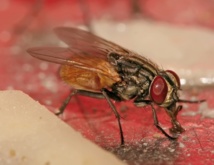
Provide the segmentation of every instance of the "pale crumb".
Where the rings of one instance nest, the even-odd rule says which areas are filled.
[[[208,102],[203,102],[205,103],[201,103],[199,106],[198,113],[201,114],[202,118],[214,118],[214,109],[210,109],[207,103]]]
[[[1,145],[0,143],[1,150],[0,165],[16,165],[20,164],[25,165],[62,165],[66,164],[83,165],[106,165],[110,164],[117,165],[123,165],[124,163],[116,158],[115,156],[97,146],[93,143],[83,138],[81,134],[77,132],[44,107],[22,92],[20,91],[8,91],[0,91],[0,107],[1,111],[0,120],[1,121],[0,128],[1,135],[0,137]]]
[[[179,145],[180,148],[184,148],[186,146],[184,144],[180,142]]]

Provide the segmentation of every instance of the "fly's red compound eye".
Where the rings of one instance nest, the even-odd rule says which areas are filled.
[[[153,81],[151,85],[150,92],[151,99],[157,104],[162,104],[164,101],[166,97],[168,90],[167,84],[165,80],[162,76],[156,76]]]
[[[181,85],[180,82],[180,78],[179,77],[174,71],[170,70],[166,70],[166,72],[170,74],[175,78],[178,88],[179,90]]]

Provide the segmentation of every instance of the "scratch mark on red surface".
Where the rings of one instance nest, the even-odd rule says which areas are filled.
[[[193,131],[198,142],[200,146],[201,150],[204,150],[202,146],[201,142],[195,130],[195,128],[193,128]]]

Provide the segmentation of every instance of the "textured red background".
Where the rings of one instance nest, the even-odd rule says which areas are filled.
[[[214,161],[214,121],[212,118],[203,118],[198,112],[199,105],[185,105],[184,109],[179,116],[179,120],[186,130],[177,141],[170,141],[163,136],[154,126],[150,107],[142,108],[136,108],[131,102],[123,103],[116,103],[117,108],[123,118],[122,122],[126,144],[125,148],[119,146],[120,141],[117,122],[105,100],[98,100],[91,98],[77,96],[72,99],[63,117],[66,122],[81,133],[86,137],[101,146],[112,152],[130,164],[212,164]],[[52,0],[45,1],[36,18],[30,22],[28,17],[35,8],[34,1],[29,1],[19,0],[6,4],[0,5],[3,6],[0,11],[0,70],[0,90],[15,89],[22,90],[38,101],[52,111],[56,111],[69,92],[69,87],[59,80],[57,75],[58,65],[46,63],[32,58],[25,51],[29,46],[29,42],[44,42],[39,40],[48,33],[52,27],[60,25],[69,20],[77,23],[82,21],[82,13],[76,0],[66,0],[62,1]],[[213,1],[209,0],[183,0],[179,1],[165,0],[160,2],[152,0],[145,0],[140,2],[144,17],[186,25],[198,25],[213,28],[214,22],[214,6]],[[92,17],[98,19],[109,16],[113,19],[117,20],[134,18],[129,0],[110,1],[108,0],[89,0],[88,3],[90,7]],[[210,109],[214,107],[213,96],[213,88],[205,89],[191,90],[185,92],[184,96],[188,98],[194,97],[201,98],[206,98]],[[159,119],[164,128],[170,127],[170,120],[163,109],[156,107]],[[26,27],[27,31],[23,31],[22,27]],[[29,25],[29,30],[25,25]],[[184,115],[188,113],[193,115]]]

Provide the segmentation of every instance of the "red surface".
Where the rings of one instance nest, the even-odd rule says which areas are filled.
[[[190,105],[184,104],[184,109],[179,115],[179,120],[186,131],[181,135],[177,141],[170,141],[163,136],[154,126],[150,107],[142,108],[136,108],[131,102],[123,103],[116,103],[116,106],[122,117],[122,122],[126,145],[125,147],[120,147],[119,133],[116,119],[107,104],[105,100],[98,100],[91,98],[77,96],[72,99],[63,116],[63,118],[67,123],[80,132],[86,137],[101,146],[112,152],[130,164],[212,164],[214,161],[214,118],[203,118],[198,112],[199,105]],[[30,57],[25,51],[30,42],[42,42],[47,34],[46,29],[52,29],[46,27],[51,27],[71,18],[71,14],[68,18],[64,13],[70,6],[62,10],[63,4],[57,6],[60,8],[49,6],[45,6],[48,11],[43,16],[39,16],[33,23],[34,30],[31,29],[32,32],[26,32],[20,35],[15,35],[9,31],[14,28],[14,23],[22,18],[27,12],[26,6],[13,2],[7,10],[1,11],[0,16],[1,23],[0,30],[0,50],[1,54],[0,67],[0,90],[15,89],[22,90],[38,101],[52,111],[56,111],[69,92],[69,87],[62,83],[56,74],[59,66],[54,64],[49,64]],[[202,98],[206,98],[210,109],[213,109],[214,105],[213,97],[214,89],[199,89],[185,92],[182,96],[188,98],[193,97]],[[163,109],[156,107],[159,120],[166,130],[170,127],[170,120]],[[102,3],[94,0],[94,12],[102,11],[100,7]],[[78,12],[81,13],[77,8],[71,19],[78,19]],[[129,10],[128,6],[123,10]],[[125,14],[123,18],[127,17],[128,14]],[[122,0],[117,2],[122,4]],[[34,32],[34,35],[29,35]],[[11,14],[13,12],[17,14]]]

